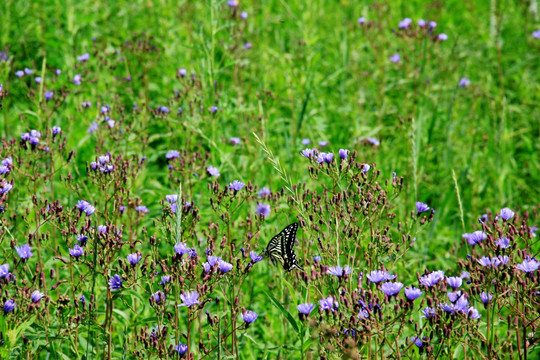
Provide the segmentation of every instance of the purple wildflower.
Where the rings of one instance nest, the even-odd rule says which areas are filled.
[[[162,291],[158,291],[154,293],[150,295],[151,296],[153,300],[156,304],[160,304],[164,302],[165,300],[165,295]]]
[[[436,312],[435,308],[427,307],[422,310],[423,314],[423,317],[427,318],[431,318],[431,317],[435,316]]]
[[[186,344],[181,343],[174,346],[175,351],[180,355],[184,355],[187,352],[188,348]]]
[[[43,297],[45,297],[44,293],[42,293],[38,290],[36,290],[32,292],[31,297],[32,302],[35,303],[39,302]]]
[[[158,110],[161,113],[165,114],[170,113],[170,111],[168,107],[163,105],[164,106],[160,106]]]
[[[166,199],[169,203],[170,204],[176,203],[178,199],[178,195],[176,194],[170,194],[165,196]]]
[[[218,111],[218,107],[216,106],[212,106],[210,111],[211,111],[212,114],[214,114]]]
[[[218,263],[219,268],[222,273],[226,273],[232,270],[233,266],[232,264],[227,262],[223,260],[219,260]]]
[[[486,304],[492,300],[493,296],[491,294],[484,292],[483,291],[480,295],[481,301],[485,304]]]
[[[328,141],[322,140],[319,141],[319,146],[322,148],[327,146],[328,145]]]
[[[11,299],[5,302],[3,308],[4,313],[6,314],[14,310],[17,305],[14,301],[15,300]]]
[[[236,137],[231,137],[229,140],[229,144],[233,145],[237,145],[240,144],[241,141],[240,138]]]
[[[427,211],[431,209],[430,208],[427,204],[420,202],[416,202],[416,208],[418,213],[422,213]]]
[[[4,183],[2,187],[0,187],[0,194],[3,194],[9,192],[13,187],[13,185],[9,183]]]
[[[258,315],[254,312],[249,310],[242,314],[242,317],[245,322],[245,323],[250,324],[254,322],[257,319]]]
[[[359,25],[364,25],[366,21],[367,20],[363,17],[359,17],[357,21]]]
[[[256,214],[261,216],[263,217],[267,217],[270,213],[271,209],[270,205],[267,204],[259,203],[256,208]]]
[[[418,348],[422,348],[423,346],[423,341],[418,337],[417,336],[409,338],[410,342],[415,344]]]
[[[537,31],[533,31],[531,35],[532,37],[536,39],[540,39],[540,30],[535,30]]]
[[[181,256],[187,253],[188,252],[188,248],[187,248],[185,243],[181,242],[174,244],[174,252],[179,255]]]
[[[97,228],[98,233],[102,234],[106,234],[107,232],[107,226],[105,225],[98,225]]]
[[[9,269],[9,264],[2,264],[4,265],[0,265],[0,278],[8,278],[10,274]]]
[[[245,185],[246,184],[242,182],[237,180],[234,180],[233,182],[229,184],[229,189],[233,189],[235,191],[240,191]]]
[[[69,254],[73,257],[78,258],[84,254],[84,249],[77,244],[76,244],[73,249],[67,249],[69,250]]]
[[[412,23],[412,19],[408,18],[404,18],[403,20],[399,22],[398,27],[400,29],[404,29],[408,28],[411,23]]]
[[[307,158],[315,157],[314,156],[315,154],[315,150],[313,149],[307,148],[301,151],[301,155]]]
[[[396,64],[400,62],[401,58],[401,56],[397,53],[389,57],[389,59],[391,62],[396,63]]]
[[[513,218],[515,214],[510,208],[506,207],[500,210],[500,217],[505,221],[507,221]]]
[[[468,317],[472,319],[476,320],[481,318],[481,316],[476,308],[472,307],[471,306],[468,310]]]
[[[409,301],[413,301],[418,298],[423,294],[421,290],[417,288],[413,287],[405,287],[404,291],[405,295]]]
[[[476,245],[487,238],[487,234],[486,234],[482,231],[476,231],[472,233],[466,233],[461,236],[465,239],[466,239],[469,245],[474,246]]]
[[[149,210],[146,206],[140,205],[136,207],[135,206],[135,211],[139,212],[141,214],[145,214],[149,212]]]
[[[327,270],[327,274],[339,277],[345,276],[350,274],[352,270],[348,265],[344,265],[346,266],[342,268],[342,267],[338,265],[339,266],[331,267]]]
[[[492,263],[491,259],[488,257],[485,256],[480,259],[476,261],[481,265],[485,267],[491,267]]]
[[[464,77],[465,78],[461,78],[459,82],[459,86],[463,88],[465,88],[469,86],[470,85],[470,81],[469,79]]]
[[[311,142],[311,140],[307,138],[303,138],[305,139],[302,139],[301,144],[302,142],[302,145],[306,146],[310,144]]]
[[[319,300],[319,303],[321,310],[331,310],[332,312],[336,310],[339,306],[332,296],[329,296],[329,297]]]
[[[372,145],[374,146],[378,146],[380,145],[380,141],[377,139],[372,137],[368,137],[366,140]]]
[[[161,280],[160,285],[164,285],[170,282],[171,278],[170,276],[166,275],[165,275],[161,277]]]
[[[216,167],[212,166],[208,166],[206,169],[208,174],[211,176],[217,177],[216,178],[220,176],[220,172],[219,171]]]
[[[251,251],[250,254],[251,262],[254,264],[262,260],[263,260],[263,256],[259,255],[254,251]]]
[[[399,282],[386,282],[381,285],[381,290],[385,295],[389,296],[393,296],[398,295],[402,288],[403,288],[403,284]]]
[[[432,30],[436,28],[437,24],[435,21],[430,21],[429,26],[430,30]]]
[[[447,40],[448,38],[448,36],[444,33],[442,33],[438,35],[437,38],[438,40],[442,42]]]
[[[166,159],[170,160],[175,158],[179,158],[180,156],[180,155],[179,151],[175,150],[169,150],[166,155]]]
[[[80,74],[76,74],[73,78],[73,83],[76,85],[81,85],[82,76]]]
[[[142,256],[136,253],[131,253],[133,254],[129,254],[127,257],[128,262],[133,266],[135,266],[142,258]]]
[[[15,247],[17,253],[19,257],[23,260],[25,260],[34,255],[31,252],[31,247],[27,244],[25,244],[19,247]]]
[[[240,13],[240,15],[241,19],[246,19],[248,17],[248,13],[244,11]]]
[[[297,305],[297,309],[301,314],[308,315],[314,310],[315,306],[315,304],[309,303],[303,303],[305,304],[301,304]]]
[[[15,75],[20,78],[24,76],[24,71],[20,70],[18,71],[17,72],[16,70]]]
[[[198,299],[199,295],[197,292],[193,291],[191,292],[181,293],[180,298],[184,302],[177,306],[185,306],[190,307],[192,306],[200,303]]]
[[[115,274],[109,281],[109,289],[112,290],[117,290],[121,288],[123,283],[123,281],[121,278],[118,274]]]
[[[367,278],[368,278],[370,282],[377,284],[381,282],[391,280],[397,277],[395,276],[397,275],[391,275],[385,270],[375,270],[370,272],[370,274],[367,274]]]
[[[347,158],[350,152],[349,150],[345,149],[340,149],[339,152],[339,157],[344,160],[345,159]]]
[[[515,265],[517,266],[515,267],[524,272],[531,273],[537,270],[540,266],[540,262],[539,262],[534,258],[526,258],[528,259],[524,259],[522,263]]]
[[[93,134],[94,132],[98,130],[99,125],[95,122],[94,122],[88,127],[87,131],[89,134]]]
[[[501,237],[495,241],[495,244],[502,249],[505,249],[510,247],[510,243],[509,239],[505,237]]]
[[[259,197],[263,197],[270,196],[272,194],[271,190],[265,187],[264,187],[259,190],[258,195]]]
[[[55,93],[51,91],[47,91],[44,93],[44,97],[46,101],[47,101],[51,100],[54,94]]]
[[[420,28],[424,28],[426,25],[426,21],[423,19],[419,19],[417,22],[417,23]]]
[[[450,286],[455,290],[461,286],[462,284],[462,278],[460,277],[449,277],[447,280],[448,285]]]
[[[420,284],[425,286],[429,288],[433,286],[443,279],[444,275],[443,271],[438,270],[438,271],[431,272],[430,274],[424,275],[419,280]]]
[[[77,60],[82,63],[83,62],[84,62],[90,59],[90,57],[89,53],[85,53],[85,54],[78,56],[77,55]]]

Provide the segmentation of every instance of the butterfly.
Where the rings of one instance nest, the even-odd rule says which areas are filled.
[[[298,228],[298,223],[293,223],[284,228],[281,232],[273,237],[269,242],[266,248],[262,253],[264,257],[268,257],[275,265],[278,260],[286,271],[290,271],[296,268],[302,271],[304,270],[298,263],[296,255],[294,251],[294,247],[296,239],[296,235]]]

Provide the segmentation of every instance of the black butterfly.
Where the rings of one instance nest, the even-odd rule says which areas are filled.
[[[293,248],[296,240],[296,235],[298,228],[298,223],[294,223],[289,225],[278,234],[271,239],[262,254],[270,259],[274,264],[278,261],[282,264],[284,270],[289,271],[295,269],[303,270],[298,263],[296,255]]]

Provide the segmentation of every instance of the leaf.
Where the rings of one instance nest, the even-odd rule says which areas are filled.
[[[274,296],[269,293],[265,291],[264,292],[271,301],[275,307],[279,309],[281,312],[287,319],[298,335],[300,331],[297,323],[293,316],[284,308]]]
[[[118,309],[114,308],[113,311],[113,312],[118,314],[125,319],[127,323],[131,323],[129,322],[131,321],[129,316],[124,312]]]
[[[295,303],[299,303],[298,298],[295,291],[294,290],[293,286],[282,276],[281,275],[281,280],[287,287],[291,296],[292,296],[295,302]]]
[[[302,349],[303,353],[307,353],[305,352],[310,348],[313,341],[314,340],[310,339],[309,340],[305,342]]]

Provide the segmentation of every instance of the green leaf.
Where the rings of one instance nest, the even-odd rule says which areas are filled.
[[[298,335],[300,332],[300,330],[296,321],[292,315],[288,312],[276,298],[268,292],[264,291],[264,292],[271,301],[274,306],[280,310],[282,314],[283,314],[294,329]]]

